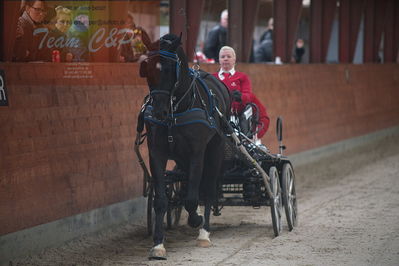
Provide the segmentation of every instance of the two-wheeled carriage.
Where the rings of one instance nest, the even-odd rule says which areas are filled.
[[[285,211],[289,232],[297,225],[297,205],[295,185],[295,176],[292,164],[287,157],[282,155],[285,147],[282,143],[282,119],[278,117],[276,128],[277,137],[279,142],[279,153],[273,154],[263,145],[257,144],[240,130],[239,123],[230,122],[230,131],[225,134],[226,144],[222,175],[218,183],[218,199],[213,206],[213,213],[216,217],[221,214],[221,209],[225,206],[250,206],[257,208],[264,206],[270,206],[274,235],[278,236],[282,229],[282,216]],[[187,182],[187,175],[181,170],[176,167],[172,170],[165,171],[165,178],[166,192],[168,199],[168,206],[165,220],[166,228],[170,229],[178,224],[180,219],[184,201]],[[153,233],[154,219],[153,203],[154,197],[154,190],[150,174],[140,154],[139,146],[146,137],[139,133],[136,140],[135,150],[144,171],[144,179],[143,196],[148,197],[147,204],[147,227],[149,235]]]

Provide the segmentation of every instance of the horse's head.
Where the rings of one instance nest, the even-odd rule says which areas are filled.
[[[154,51],[150,52],[148,59],[147,59],[141,63],[140,71],[140,75],[147,78],[153,103],[153,115],[156,119],[165,120],[170,111],[171,105],[171,100],[178,83],[179,76],[181,68],[181,59],[178,54],[184,53],[181,47],[181,37],[171,34],[167,34],[159,39],[159,51]]]

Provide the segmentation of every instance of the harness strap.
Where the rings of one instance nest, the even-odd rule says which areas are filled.
[[[193,78],[191,82],[190,86],[186,91],[182,97],[180,99],[175,105],[173,109],[175,111],[177,110],[179,105],[182,101],[195,86],[196,88],[195,84],[196,86],[196,80],[198,76],[199,75],[193,75]]]
[[[167,137],[169,149],[170,154],[173,154],[174,150],[175,144],[173,137],[173,123],[175,122],[171,121],[169,122],[168,123],[168,137]],[[170,119],[173,120],[173,119],[174,118]]]
[[[170,91],[162,90],[152,90],[150,93],[151,96],[155,94],[163,94],[170,95]]]

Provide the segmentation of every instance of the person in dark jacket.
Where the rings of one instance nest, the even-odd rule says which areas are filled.
[[[273,43],[272,39],[264,39],[260,44],[256,50],[255,53],[254,57],[254,61],[257,63],[266,62],[273,62]]]
[[[302,62],[302,58],[305,53],[304,43],[303,39],[299,39],[301,38],[297,39],[295,47],[295,52],[292,58],[292,62],[295,63],[300,63]]]
[[[47,12],[46,9],[46,5],[45,1],[36,1],[25,1],[24,11],[21,16],[18,20],[16,34],[16,38],[14,46],[13,55],[13,61],[21,62],[36,61],[48,61],[51,59],[51,55],[47,55],[43,54],[44,50],[39,48],[40,42],[42,38],[42,34],[34,34],[34,30],[44,27],[42,24]]]
[[[204,49],[204,53],[208,59],[214,59],[216,63],[219,59],[219,52],[222,47],[226,45],[227,41],[227,37],[228,17],[228,11],[224,10],[221,14],[220,20],[220,24],[211,29],[206,39]]]
[[[263,62],[273,62],[273,30],[274,26],[273,18],[270,18],[268,22],[267,30],[262,34],[259,41],[260,43],[256,50],[255,49],[254,61],[258,63]]]
[[[271,18],[268,20],[268,24],[266,30],[261,36],[259,40],[259,43],[263,43],[262,42],[267,39],[272,40],[273,40],[273,36],[274,22],[273,18]]]

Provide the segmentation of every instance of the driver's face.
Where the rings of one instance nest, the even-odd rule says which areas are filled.
[[[236,60],[236,59],[232,51],[228,50],[221,50],[219,54],[219,62],[221,66],[221,68],[225,71],[229,71],[234,67]]]

